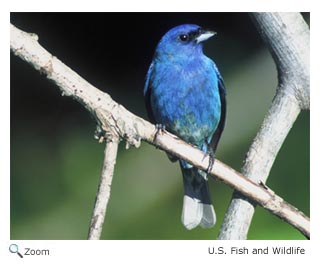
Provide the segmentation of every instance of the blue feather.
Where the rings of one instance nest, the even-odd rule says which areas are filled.
[[[147,73],[144,94],[148,115],[152,122],[163,125],[170,132],[206,152],[215,151],[224,127],[226,113],[225,90],[222,78],[214,62],[203,54],[202,42],[213,35],[214,33],[191,23],[173,28],[164,35],[158,44],[151,64]],[[206,173],[181,160],[180,164],[183,175],[185,191],[184,206],[182,216],[182,221],[186,228],[191,229],[200,224],[203,227],[212,227],[215,222],[215,213],[210,201]]]

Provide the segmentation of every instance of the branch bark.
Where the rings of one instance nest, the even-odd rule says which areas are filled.
[[[154,139],[156,130],[154,125],[136,116],[111,99],[109,95],[99,90],[91,85],[59,60],[48,52],[39,44],[35,35],[24,32],[11,25],[11,49],[13,53],[29,63],[36,69],[47,75],[47,78],[53,81],[61,90],[63,95],[67,95],[80,102],[95,118],[102,131],[111,131],[120,138],[126,140],[127,144],[139,147],[141,139],[192,164],[201,169],[206,170],[209,164],[209,157],[196,148],[184,142],[175,136],[165,131],[157,135],[156,139]],[[283,219],[295,227],[308,237],[310,236],[309,218],[297,209],[287,203],[280,197],[276,195],[269,189],[254,182],[240,174],[221,162],[216,160],[214,165],[209,174],[222,181],[241,193],[249,199],[254,201],[277,216]]]
[[[266,182],[272,166],[277,155],[285,139],[301,110],[302,109],[309,109],[310,100],[309,93],[309,81],[310,77],[309,64],[309,28],[299,13],[253,13],[251,16],[268,47],[277,65],[279,83],[274,99],[264,120],[260,130],[256,136],[249,150],[241,173],[246,176],[254,182]],[[235,190],[233,197],[226,214],[219,235],[218,239],[246,239],[253,215],[256,203],[248,201],[244,196]]]
[[[118,137],[115,135],[107,139],[104,157],[103,167],[98,190],[96,197],[95,204],[93,212],[91,219],[90,227],[88,237],[89,240],[96,240],[100,239],[101,235],[107,207],[110,196],[111,189],[111,185],[114,172],[114,168],[116,161],[118,147],[119,141]]]

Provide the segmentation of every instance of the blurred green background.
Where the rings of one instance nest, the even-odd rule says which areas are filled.
[[[206,54],[215,60],[225,80],[227,91],[228,112],[226,127],[218,149],[217,158],[237,170],[241,169],[245,155],[274,96],[277,83],[277,75],[274,63],[250,19],[247,13],[48,13],[11,13],[11,22],[19,28],[39,35],[40,44],[91,83],[110,94],[115,100],[137,115],[146,118],[142,92],[145,74],[151,61],[156,43],[165,32],[174,26],[185,23],[195,23],[217,31],[218,35],[206,43],[204,49]],[[67,97],[62,97],[58,88],[26,63],[11,54],[11,229],[11,239],[86,239],[102,165],[104,146],[94,139],[95,122],[81,105]],[[123,141],[120,145],[102,239],[215,239],[217,235],[233,191],[220,182],[210,179],[210,187],[218,219],[215,228],[206,230],[198,228],[188,232],[180,222],[183,194],[182,179],[178,164],[170,162],[164,153],[144,142],[139,149],[131,148],[126,151]],[[266,184],[287,201],[309,215],[310,196],[309,157],[310,142],[309,135],[310,129],[309,112],[302,112],[294,125],[281,149]],[[258,206],[247,239],[305,239],[297,230]],[[303,14],[305,19],[309,24],[309,14]]]

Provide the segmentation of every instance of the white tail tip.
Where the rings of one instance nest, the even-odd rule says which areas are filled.
[[[181,219],[184,226],[189,230],[190,230],[196,227],[200,224],[201,227],[205,228],[209,228],[213,227],[216,221],[216,217],[213,206],[210,204],[204,204],[199,200],[185,195],[184,198],[182,215]]]

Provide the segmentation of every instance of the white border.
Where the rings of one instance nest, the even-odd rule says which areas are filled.
[[[9,11],[16,11],[149,11],[188,11],[192,12],[250,11],[311,11],[311,101],[312,105],[311,118],[311,210],[312,214],[311,231],[311,241],[89,241],[16,241],[22,248],[26,246],[32,248],[51,249],[51,257],[43,256],[26,257],[22,260],[26,263],[56,263],[60,261],[98,261],[113,263],[135,262],[144,263],[158,263],[169,262],[198,263],[202,261],[214,262],[221,261],[233,261],[250,263],[258,261],[262,263],[269,262],[276,257],[277,263],[284,260],[293,261],[302,261],[312,263],[311,258],[317,255],[320,234],[319,221],[319,196],[320,178],[318,165],[320,156],[319,107],[317,101],[320,97],[319,64],[320,57],[319,52],[319,14],[316,7],[316,1],[274,0],[254,1],[250,0],[234,1],[205,1],[201,0],[195,1],[177,1],[173,0],[157,1],[107,1],[71,1],[59,0],[53,1],[11,1],[5,6],[1,7],[0,25],[1,31],[1,68],[2,78],[1,123],[1,129],[0,144],[1,148],[0,179],[0,263],[17,263],[21,261],[18,256],[9,252],[8,247],[11,242],[9,238],[10,223],[9,218],[9,205],[10,145],[9,141],[10,129],[10,109],[9,48]],[[265,256],[243,255],[211,255],[207,253],[209,247],[216,247],[223,246],[227,250],[232,246],[254,248],[252,247],[282,246],[302,246],[307,250],[306,255],[282,255],[278,256],[270,255]],[[102,8],[100,2],[104,2]]]

